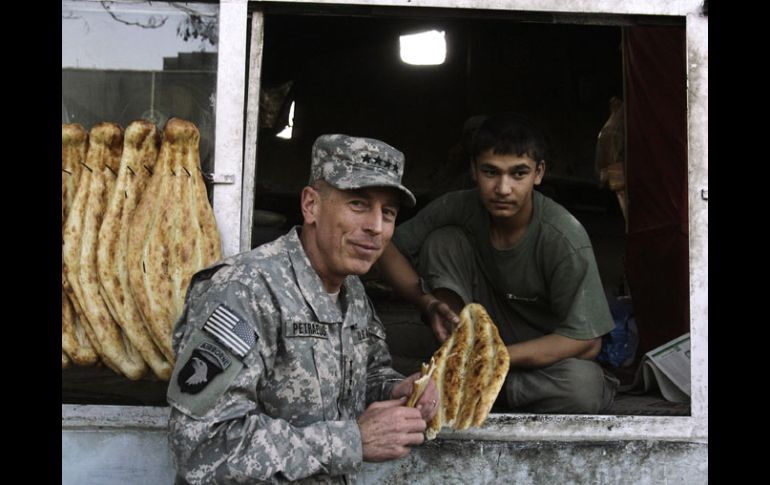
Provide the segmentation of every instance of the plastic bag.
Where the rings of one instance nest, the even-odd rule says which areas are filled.
[[[601,349],[598,355],[597,360],[615,367],[625,367],[633,364],[638,345],[638,329],[633,314],[633,306],[630,296],[620,296],[609,301],[610,310],[615,324],[613,330],[603,336]]]

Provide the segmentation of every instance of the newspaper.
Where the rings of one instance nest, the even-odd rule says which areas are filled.
[[[645,392],[658,387],[666,400],[679,403],[690,403],[691,386],[690,334],[687,333],[661,346],[646,353],[641,362],[634,380],[633,388],[643,387]]]

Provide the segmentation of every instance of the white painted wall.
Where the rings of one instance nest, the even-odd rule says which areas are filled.
[[[172,484],[174,479],[173,467],[165,430],[142,430],[116,429],[104,431],[93,428],[81,430],[62,430],[62,485],[149,485]]]

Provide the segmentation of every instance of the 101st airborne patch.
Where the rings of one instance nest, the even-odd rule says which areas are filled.
[[[203,390],[216,376],[220,374],[232,364],[231,359],[216,345],[210,342],[202,342],[198,347],[194,349],[188,360],[178,374],[177,379],[177,383],[182,392],[190,394],[196,394]]]

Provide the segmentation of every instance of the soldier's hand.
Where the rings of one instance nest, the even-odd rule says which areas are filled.
[[[408,454],[411,446],[422,444],[424,439],[423,434],[426,427],[426,423],[419,410],[404,406],[406,398],[376,402],[370,405],[357,420],[360,430],[364,461],[377,462],[390,460],[402,457]]]
[[[438,393],[434,381],[430,379],[422,395],[415,405],[416,409],[420,410],[423,419],[428,423],[431,421],[437,410],[438,398]],[[391,397],[395,399],[411,396],[413,389],[414,381],[421,377],[421,373],[417,372],[409,376],[394,386]]]

